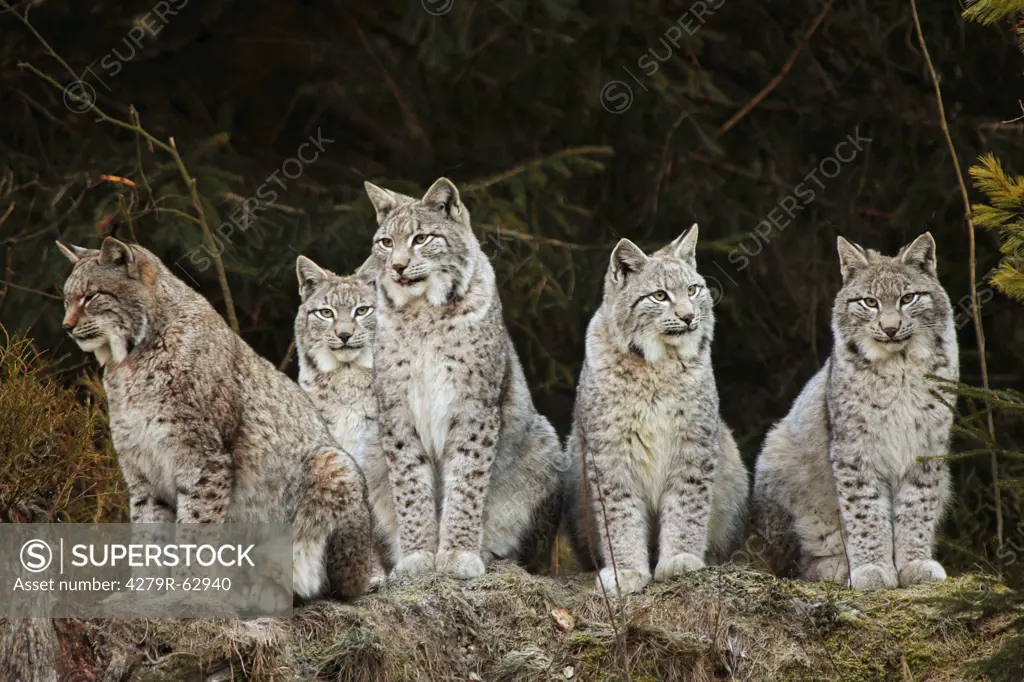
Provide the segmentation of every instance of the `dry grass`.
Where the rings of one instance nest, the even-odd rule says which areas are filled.
[[[421,582],[396,581],[350,604],[320,602],[298,610],[293,618],[240,621],[117,621],[91,624],[137,663],[132,680],[193,680],[225,667],[238,680],[335,680],[347,682],[470,680],[538,682],[559,679],[608,682],[626,679],[616,640],[590,575],[553,580],[528,574],[513,566],[500,566],[483,578],[466,584],[440,577]],[[617,622],[625,640],[630,677],[634,682],[728,680],[872,680],[962,680],[970,660],[993,654],[1002,643],[1001,625],[1015,614],[982,619],[972,610],[955,615],[940,604],[1004,590],[985,577],[964,576],[933,586],[865,594],[814,584],[781,581],[759,572],[735,569],[706,569],[674,583],[659,585],[615,603]],[[551,613],[564,608],[573,624],[567,633]]]
[[[97,388],[84,382],[77,389],[63,386],[49,376],[51,365],[26,339],[10,337],[0,326],[0,522],[77,522],[125,520],[126,496],[114,452],[106,436],[106,417],[95,398]]]

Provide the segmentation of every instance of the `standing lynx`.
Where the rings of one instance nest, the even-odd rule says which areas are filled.
[[[83,350],[94,353],[103,367],[103,382],[109,406],[111,435],[128,489],[132,522],[290,523],[294,530],[293,591],[302,598],[329,593],[349,598],[362,592],[370,570],[370,517],[364,480],[352,459],[336,445],[303,391],[236,336],[204,298],[173,275],[155,255],[138,245],[130,246],[108,237],[100,250],[58,246],[75,265],[66,282],[64,328]]]
[[[486,558],[512,558],[537,569],[547,560],[558,523],[565,458],[550,422],[536,412],[518,359],[505,326],[493,270],[472,231],[469,214],[452,182],[442,177],[418,200],[366,184],[380,224],[372,247],[378,263],[378,303],[374,366],[379,408],[380,444],[388,465],[396,514],[398,553],[397,572],[411,574],[436,570],[467,579],[484,574]]]
[[[714,324],[713,303],[705,281],[696,270],[695,254],[698,232],[697,225],[650,257],[625,238],[614,248],[604,284],[604,300],[587,328],[585,358],[579,382],[573,428],[567,444],[573,468],[569,522],[578,555],[586,564],[594,554],[599,565],[598,585],[613,594],[642,590],[651,579],[664,580],[705,565],[705,557],[722,561],[742,532],[748,489],[748,475],[730,431],[721,418],[710,353]],[[585,473],[580,452],[581,444],[585,451]]]
[[[757,464],[754,503],[758,530],[767,544],[769,562],[778,573],[793,573],[812,580],[848,581],[856,589],[886,588],[945,579],[945,570],[932,557],[934,535],[950,493],[948,466],[939,458],[947,454],[953,416],[929,374],[952,380],[958,379],[958,354],[950,301],[936,276],[935,240],[926,232],[892,258],[837,239],[843,285],[835,299],[832,320],[834,348],[823,368],[808,382],[787,416],[769,432]]]

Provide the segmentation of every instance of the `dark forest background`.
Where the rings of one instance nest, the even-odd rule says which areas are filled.
[[[566,433],[587,322],[598,304],[609,251],[621,236],[654,250],[697,221],[702,228],[698,262],[719,296],[714,357],[723,413],[751,466],[764,434],[830,353],[830,306],[840,283],[835,247],[837,234],[890,254],[928,229],[937,239],[940,277],[958,308],[963,383],[981,386],[976,337],[970,321],[968,235],[962,200],[908,3],[875,1],[755,3],[732,0],[675,3],[644,0],[387,0],[375,3],[168,0],[160,3],[38,0],[17,5],[39,36],[0,3],[0,322],[10,335],[28,335],[50,360],[52,375],[69,384],[97,369],[61,332],[61,286],[70,266],[53,245],[54,238],[93,248],[108,234],[143,243],[227,314],[228,306],[185,177],[193,176],[200,207],[221,255],[241,334],[256,350],[295,376],[289,349],[298,297],[293,263],[300,252],[341,274],[354,270],[367,255],[375,222],[363,180],[415,195],[443,174],[457,182],[499,277],[506,317],[540,409]],[[942,82],[949,126],[965,172],[981,153],[995,152],[1010,170],[1024,171],[1024,123],[1020,122],[1024,59],[1008,26],[984,27],[965,22],[956,0],[937,0],[920,6],[922,27]],[[942,560],[955,568],[1005,569],[1007,544],[1024,549],[1018,488],[1003,489],[1004,543],[997,542],[989,450],[963,434],[955,467],[957,498],[941,542]],[[983,278],[1000,260],[998,235],[979,231],[976,261],[992,388],[1024,386],[1024,324],[1020,304],[994,292]],[[167,143],[172,136],[186,175],[167,151],[87,110],[93,98],[100,110]],[[1024,445],[1021,426],[996,411],[997,445],[1009,454]],[[259,208],[255,224],[220,229],[249,197],[268,198],[272,188],[277,200]],[[999,479],[1019,477],[1017,458],[999,456]],[[966,423],[977,418],[975,402],[960,400]],[[790,195],[801,205],[790,223],[784,210]],[[72,69],[70,75],[41,39]]]

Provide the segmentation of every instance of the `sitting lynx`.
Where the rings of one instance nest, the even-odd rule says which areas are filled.
[[[536,412],[519,362],[504,324],[493,270],[472,231],[469,215],[454,184],[442,177],[418,200],[366,184],[380,224],[372,249],[378,264],[378,303],[374,366],[379,408],[380,445],[389,469],[397,528],[397,573],[449,572],[462,579],[483,575],[487,558],[511,558],[538,569],[546,564],[558,525],[565,457],[550,422]]]
[[[374,333],[376,325],[376,299],[374,259],[367,260],[354,275],[342,277],[320,267],[308,258],[298,256],[297,267],[301,303],[295,322],[296,349],[299,361],[299,385],[306,391],[338,443],[353,455],[365,474],[371,506],[375,517],[375,530],[378,561],[373,570],[373,581],[381,581],[394,564],[394,543],[395,514],[387,467],[377,439],[377,402],[372,379]]]
[[[57,244],[75,265],[64,286],[66,312],[63,327],[83,350],[94,353],[103,367],[112,438],[128,488],[132,522],[257,522],[293,524],[295,536],[292,589],[303,599],[328,593],[351,598],[363,590],[370,572],[370,517],[364,480],[353,460],[333,443],[327,429],[303,391],[235,335],[205,299],[173,275],[156,256],[144,248],[107,237],[99,251]]]
[[[365,264],[351,277],[342,277],[321,268],[308,258],[299,255],[296,264],[301,302],[295,323],[295,337],[299,368],[299,384],[310,397],[329,427],[336,442],[347,452],[359,459],[361,455],[361,442],[369,426],[376,420],[377,408],[372,383],[372,348],[375,323],[376,291],[372,263]]]
[[[958,353],[950,302],[936,275],[935,242],[926,232],[892,258],[837,239],[843,285],[835,299],[832,320],[834,344],[830,358],[803,390],[787,416],[769,432],[756,467],[754,504],[757,529],[767,544],[769,562],[778,573],[799,575],[808,579],[850,582],[857,590],[891,587],[945,579],[943,567],[931,558],[934,535],[949,496],[949,467],[939,457],[947,454],[953,416],[929,374],[952,380],[958,379]]]
[[[577,554],[586,566],[594,555],[599,565],[598,586],[613,594],[641,591],[651,579],[663,580],[703,566],[706,558],[723,561],[742,533],[748,490],[748,475],[730,431],[721,419],[710,353],[714,322],[712,297],[696,268],[695,255],[697,225],[650,257],[625,238],[614,249],[605,279],[604,300],[587,329],[585,358],[579,381],[573,428],[567,444],[573,468],[568,519]],[[586,454],[586,472],[580,455],[581,444]]]

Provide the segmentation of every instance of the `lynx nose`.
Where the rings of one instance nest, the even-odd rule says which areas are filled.
[[[695,317],[693,313],[687,313],[680,318],[685,324],[690,325],[693,321]]]
[[[403,274],[403,273],[407,266],[407,264],[403,263],[394,263],[392,267],[399,275]]]
[[[342,332],[337,334],[338,338],[343,342],[341,343],[347,343],[352,336],[352,334],[346,332]]]
[[[891,339],[895,336],[899,329],[898,327],[882,327],[882,331]]]
[[[73,330],[76,324],[65,322],[62,323],[63,330],[67,333],[70,334]]]

